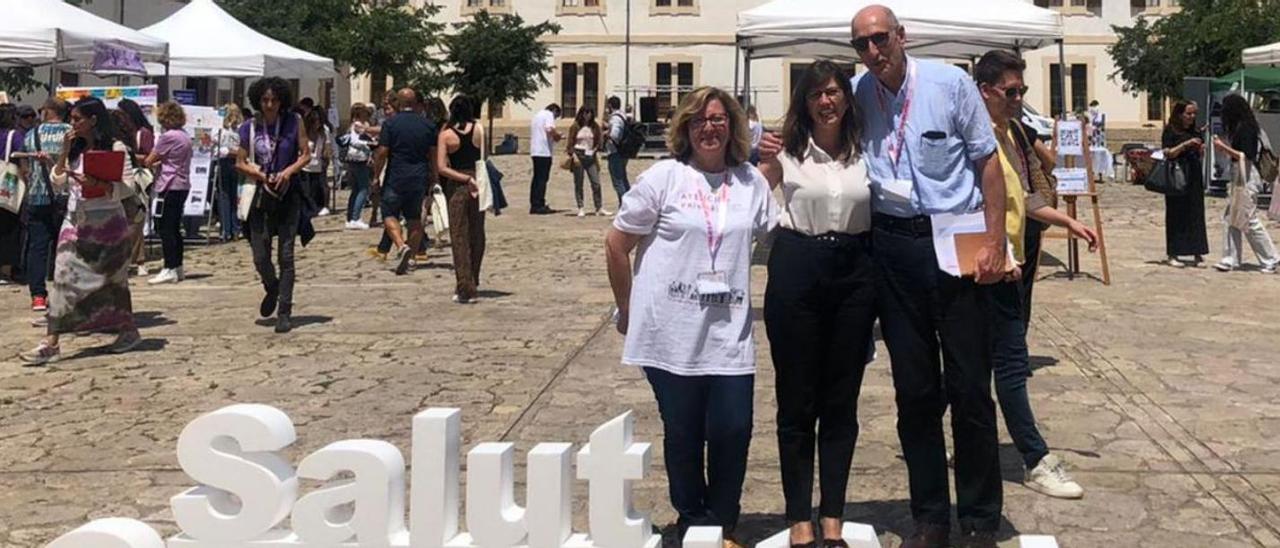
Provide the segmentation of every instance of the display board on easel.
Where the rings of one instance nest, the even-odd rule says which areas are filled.
[[[1063,158],[1065,165],[1055,168],[1053,172],[1058,181],[1057,191],[1067,205],[1066,214],[1073,219],[1078,219],[1078,200],[1082,197],[1088,197],[1092,207],[1092,219],[1098,239],[1097,245],[1101,266],[1103,284],[1110,285],[1110,278],[1099,196],[1091,162],[1086,154],[1090,150],[1089,137],[1082,122],[1077,120],[1062,120],[1055,122],[1053,145],[1059,158]],[[1069,280],[1081,273],[1080,266],[1079,240],[1068,233],[1052,231],[1044,234],[1045,238],[1066,239],[1068,244],[1067,261],[1067,273]]]

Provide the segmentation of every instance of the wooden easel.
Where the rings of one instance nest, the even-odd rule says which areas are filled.
[[[1088,192],[1081,194],[1059,194],[1067,206],[1066,212],[1069,217],[1078,220],[1078,198],[1088,197],[1091,203],[1094,228],[1097,235],[1097,251],[1101,260],[1102,278],[1103,285],[1110,285],[1110,277],[1100,205],[1100,195],[1097,188],[1092,166],[1088,126],[1082,123],[1081,138],[1082,156],[1066,156],[1064,160],[1066,168],[1075,168],[1078,160],[1085,164]],[[1051,239],[1066,239],[1068,248],[1067,257],[1067,279],[1074,279],[1076,275],[1081,273],[1080,266],[1080,240],[1066,231],[1053,231],[1043,232],[1042,238]],[[1053,135],[1053,150],[1056,156],[1058,148],[1058,122],[1055,120]],[[1043,256],[1044,250],[1043,245],[1039,253]]]

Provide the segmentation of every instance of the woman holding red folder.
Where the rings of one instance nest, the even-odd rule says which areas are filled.
[[[38,346],[20,357],[29,364],[40,365],[58,360],[61,356],[59,338],[63,332],[117,332],[118,336],[108,350],[114,354],[132,350],[141,340],[134,319],[128,282],[128,265],[132,249],[130,222],[146,212],[143,203],[133,190],[133,163],[129,157],[132,152],[122,141],[105,105],[99,99],[88,97],[76,102],[71,113],[72,132],[68,133],[66,146],[52,171],[52,181],[55,186],[70,185],[68,213],[58,237],[53,283],[50,287],[47,321],[48,335]]]

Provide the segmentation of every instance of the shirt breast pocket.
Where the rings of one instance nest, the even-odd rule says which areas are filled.
[[[934,130],[924,132],[920,135],[918,149],[921,155],[919,166],[920,171],[928,177],[936,179],[946,179],[951,168],[950,141],[946,132]]]

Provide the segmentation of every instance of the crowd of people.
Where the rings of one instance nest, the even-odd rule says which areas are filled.
[[[857,79],[832,62],[818,61],[805,70],[795,88],[781,133],[754,136],[750,117],[730,94],[709,86],[685,96],[673,115],[667,141],[672,158],[654,163],[625,195],[605,242],[608,270],[618,312],[616,329],[625,336],[622,363],[641,368],[655,395],[664,428],[664,457],[679,530],[698,525],[721,526],[730,540],[738,519],[752,425],[755,352],[752,330],[750,265],[753,239],[772,238],[763,314],[775,372],[777,443],[791,547],[845,547],[840,535],[851,463],[858,436],[858,397],[866,363],[873,357],[873,326],[877,321],[889,354],[898,411],[898,431],[908,475],[915,530],[902,545],[908,548],[950,547],[952,508],[949,463],[953,464],[961,547],[995,547],[1003,501],[992,380],[1002,414],[1026,469],[1024,485],[1049,496],[1071,499],[1084,495],[1037,429],[1025,381],[1031,374],[1026,338],[1041,229],[1057,224],[1093,247],[1098,237],[1091,229],[1052,208],[1053,192],[1039,183],[1057,160],[1021,121],[1025,63],[1012,52],[990,51],[977,62],[974,79],[955,66],[913,58],[905,53],[906,31],[889,8],[871,5],[852,20],[852,45],[870,71]],[[933,216],[978,212],[986,223],[971,271],[959,277],[940,270],[932,227]],[[815,447],[818,461],[819,520],[812,522]],[[941,420],[950,407],[954,456],[948,453]],[[759,168],[752,166],[753,141],[758,143]]]

